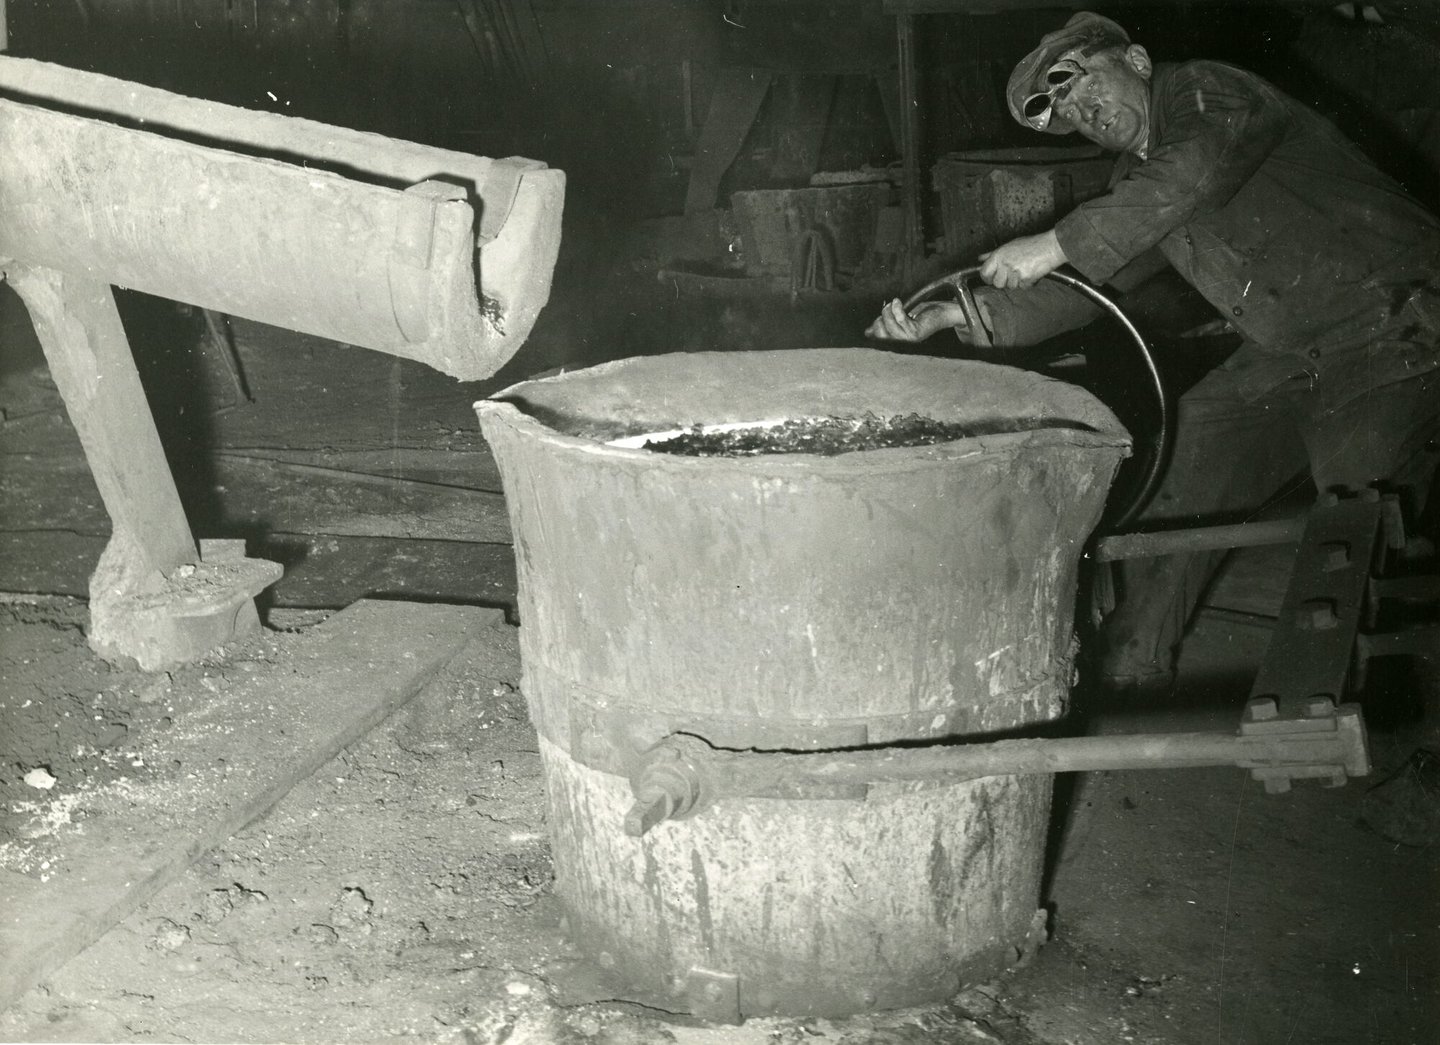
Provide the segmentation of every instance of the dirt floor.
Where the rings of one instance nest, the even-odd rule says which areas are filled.
[[[1387,842],[1366,820],[1371,787],[1408,755],[1404,729],[1376,729],[1373,749],[1381,774],[1335,791],[1310,786],[1272,797],[1236,769],[1098,773],[1060,778],[1046,877],[1053,939],[1027,965],[927,1009],[834,1019],[755,1019],[720,1028],[616,999],[566,940],[552,883],[536,737],[526,715],[512,628],[477,639],[401,709],[293,788],[269,813],[205,852],[175,880],[0,1015],[0,1039],[15,1041],[458,1041],[468,1043],[1005,1043],[1011,1045],[1422,1043],[1440,1041],[1440,845]],[[188,766],[174,764],[177,746],[258,673],[282,671],[354,601],[369,596],[513,607],[514,582],[497,479],[469,406],[479,396],[532,372],[648,350],[831,343],[874,303],[833,307],[819,321],[791,303],[648,302],[643,293],[614,293],[603,316],[562,292],[513,368],[492,383],[461,386],[422,367],[238,321],[233,324],[244,388],[194,318],[148,301],[127,304],[127,321],[158,407],[189,421],[161,426],[198,536],[246,536],[251,552],[285,559],[288,574],[263,601],[264,633],[191,667],[153,674],[103,663],[85,646],[85,580],[109,528],[77,443],[13,300],[0,302],[1,409],[0,686],[0,871],[59,886],[92,814],[108,803],[197,800]],[[1188,644],[1179,694],[1124,710],[1090,703],[1091,731],[1234,729],[1285,581],[1284,549],[1245,557],[1220,585]]]

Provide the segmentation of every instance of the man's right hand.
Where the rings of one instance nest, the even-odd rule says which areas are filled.
[[[958,303],[951,301],[930,301],[919,303],[911,313],[907,313],[899,299],[894,299],[886,305],[865,332],[867,337],[878,340],[917,343],[948,327],[955,328],[962,341],[971,344],[983,344],[983,340],[977,341],[967,325],[964,311]]]

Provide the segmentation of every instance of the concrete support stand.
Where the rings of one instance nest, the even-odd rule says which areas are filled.
[[[107,660],[133,658],[143,669],[153,670],[197,659],[211,649],[259,630],[253,597],[282,574],[279,564],[245,558],[237,542],[221,542],[207,558],[199,554],[164,454],[109,285],[47,268],[5,265],[5,273],[25,303],[57,387],[65,403],[112,524],[112,536],[90,581],[90,647]]]

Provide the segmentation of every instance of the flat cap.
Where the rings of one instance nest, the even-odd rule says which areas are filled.
[[[1023,126],[1030,126],[1023,116],[1025,98],[1044,89],[1040,81],[1059,56],[1073,49],[1084,48],[1095,50],[1110,46],[1127,46],[1131,40],[1125,30],[1113,20],[1092,12],[1082,11],[1072,16],[1063,27],[1045,35],[1038,46],[1021,60],[1013,70],[1007,85],[1007,104],[1012,117]],[[1048,134],[1069,134],[1072,130],[1061,121],[1052,120],[1045,129]]]

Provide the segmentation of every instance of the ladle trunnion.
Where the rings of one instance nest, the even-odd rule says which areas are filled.
[[[997,776],[951,783],[886,783],[809,798],[721,798],[692,818],[637,824],[630,779],[646,751],[678,732],[722,748],[807,751],[1005,733],[1058,718],[1071,685],[1077,564],[1130,440],[1115,416],[1084,390],[1014,368],[857,348],[641,357],[517,385],[476,406],[482,429],[499,463],[512,522],[518,570],[524,691],[541,740],[558,892],[575,938],[631,998],[720,1020],[762,1014],[831,1015],[936,1001],[1013,963],[1035,926],[1051,787],[1049,775]],[[823,456],[679,457],[610,443],[640,433],[772,418],[917,415],[990,433],[937,444]]]

